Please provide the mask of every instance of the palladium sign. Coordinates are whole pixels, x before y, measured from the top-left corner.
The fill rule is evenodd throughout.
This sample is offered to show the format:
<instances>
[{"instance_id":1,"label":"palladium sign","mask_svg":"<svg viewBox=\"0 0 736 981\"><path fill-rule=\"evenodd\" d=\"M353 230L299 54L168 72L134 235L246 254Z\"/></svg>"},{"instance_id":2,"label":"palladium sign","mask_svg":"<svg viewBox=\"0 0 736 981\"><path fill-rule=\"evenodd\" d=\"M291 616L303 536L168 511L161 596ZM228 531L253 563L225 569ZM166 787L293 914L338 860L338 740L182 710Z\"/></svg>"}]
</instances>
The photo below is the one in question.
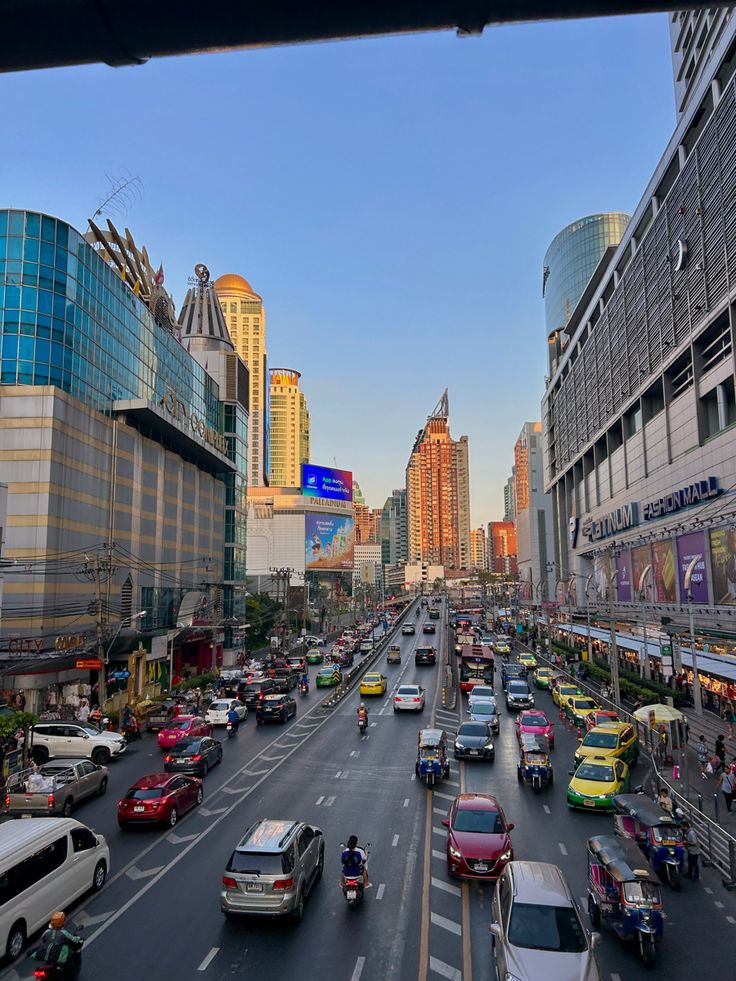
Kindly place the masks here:
<instances>
[{"instance_id":1,"label":"palladium sign","mask_svg":"<svg viewBox=\"0 0 736 981\"><path fill-rule=\"evenodd\" d=\"M227 455L227 441L226 437L207 424L203 418L190 411L187 406L174 390L167 385L166 391L158 403L172 418L176 420L183 429L191 431L224 455Z\"/></svg>"}]
</instances>

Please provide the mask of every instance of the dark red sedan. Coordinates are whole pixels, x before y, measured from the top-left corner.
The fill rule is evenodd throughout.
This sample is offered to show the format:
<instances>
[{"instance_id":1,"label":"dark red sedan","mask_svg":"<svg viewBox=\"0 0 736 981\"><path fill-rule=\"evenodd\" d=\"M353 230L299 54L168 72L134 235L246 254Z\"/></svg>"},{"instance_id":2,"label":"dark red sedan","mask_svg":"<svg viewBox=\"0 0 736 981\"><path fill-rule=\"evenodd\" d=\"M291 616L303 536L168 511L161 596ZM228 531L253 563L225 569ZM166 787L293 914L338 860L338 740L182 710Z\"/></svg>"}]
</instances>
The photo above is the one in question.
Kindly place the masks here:
<instances>
[{"instance_id":1,"label":"dark red sedan","mask_svg":"<svg viewBox=\"0 0 736 981\"><path fill-rule=\"evenodd\" d=\"M202 803L204 794L201 780L193 776L167 773L157 773L140 778L128 791L123 799L118 802L118 822L121 828L134 824L156 823L166 825L173 828L181 815L193 807Z\"/></svg>"},{"instance_id":2,"label":"dark red sedan","mask_svg":"<svg viewBox=\"0 0 736 981\"><path fill-rule=\"evenodd\" d=\"M450 809L449 817L442 822L448 829L447 852L447 866L449 875L453 877L491 881L497 880L506 864L513 860L513 849L509 833L515 825L507 823L502 809L495 797L484 794L467 793L456 797Z\"/></svg>"}]
</instances>

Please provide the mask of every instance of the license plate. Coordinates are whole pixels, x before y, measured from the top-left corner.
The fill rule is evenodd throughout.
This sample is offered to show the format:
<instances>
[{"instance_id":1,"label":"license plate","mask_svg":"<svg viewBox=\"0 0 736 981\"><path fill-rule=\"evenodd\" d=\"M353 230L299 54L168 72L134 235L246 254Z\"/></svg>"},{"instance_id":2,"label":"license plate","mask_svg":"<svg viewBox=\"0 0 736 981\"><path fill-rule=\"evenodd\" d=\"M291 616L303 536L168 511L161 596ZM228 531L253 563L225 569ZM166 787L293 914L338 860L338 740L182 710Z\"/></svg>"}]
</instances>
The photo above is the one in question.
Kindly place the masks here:
<instances>
[{"instance_id":1,"label":"license plate","mask_svg":"<svg viewBox=\"0 0 736 981\"><path fill-rule=\"evenodd\" d=\"M475 756L480 755L480 750L476 749L471 749L470 751L469 749L469 754Z\"/></svg>"},{"instance_id":2,"label":"license plate","mask_svg":"<svg viewBox=\"0 0 736 981\"><path fill-rule=\"evenodd\" d=\"M585 807L595 807L595 802L591 800L586 800L583 801Z\"/></svg>"},{"instance_id":3,"label":"license plate","mask_svg":"<svg viewBox=\"0 0 736 981\"><path fill-rule=\"evenodd\" d=\"M263 884L261 883L247 882L245 885L245 891L251 893L263 893Z\"/></svg>"},{"instance_id":4,"label":"license plate","mask_svg":"<svg viewBox=\"0 0 736 981\"><path fill-rule=\"evenodd\" d=\"M133 808L134 812L139 813L144 811L145 810L144 806L136 806Z\"/></svg>"},{"instance_id":5,"label":"license plate","mask_svg":"<svg viewBox=\"0 0 736 981\"><path fill-rule=\"evenodd\" d=\"M488 867L487 863L481 862L475 862L475 870L479 872L484 872L488 871Z\"/></svg>"},{"instance_id":6,"label":"license plate","mask_svg":"<svg viewBox=\"0 0 736 981\"><path fill-rule=\"evenodd\" d=\"M347 890L347 897L349 900L352 899L356 899L357 897L357 891L355 890Z\"/></svg>"}]
</instances>

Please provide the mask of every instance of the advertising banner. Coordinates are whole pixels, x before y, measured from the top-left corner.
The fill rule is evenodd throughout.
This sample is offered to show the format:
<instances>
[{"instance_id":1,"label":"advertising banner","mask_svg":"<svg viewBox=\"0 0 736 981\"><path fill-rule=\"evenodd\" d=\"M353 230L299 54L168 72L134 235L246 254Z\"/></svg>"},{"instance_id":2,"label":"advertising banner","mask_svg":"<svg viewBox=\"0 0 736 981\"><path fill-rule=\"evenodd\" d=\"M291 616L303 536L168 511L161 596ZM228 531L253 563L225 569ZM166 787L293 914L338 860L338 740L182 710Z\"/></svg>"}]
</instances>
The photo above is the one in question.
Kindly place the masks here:
<instances>
[{"instance_id":1,"label":"advertising banner","mask_svg":"<svg viewBox=\"0 0 736 981\"><path fill-rule=\"evenodd\" d=\"M630 551L626 549L616 556L616 566L617 576L616 580L617 598L619 602L631 602L632 598L631 563Z\"/></svg>"},{"instance_id":2,"label":"advertising banner","mask_svg":"<svg viewBox=\"0 0 736 981\"><path fill-rule=\"evenodd\" d=\"M306 570L338 571L353 570L354 522L352 517L307 513L305 517L305 536L306 540L305 563Z\"/></svg>"},{"instance_id":3,"label":"advertising banner","mask_svg":"<svg viewBox=\"0 0 736 981\"><path fill-rule=\"evenodd\" d=\"M705 536L703 532L693 532L677 538L678 570L681 600L685 603L686 595L684 580L687 569L692 560L699 555L700 560L695 567L691 577L690 589L693 603L708 604L708 588L705 545Z\"/></svg>"},{"instance_id":4,"label":"advertising banner","mask_svg":"<svg viewBox=\"0 0 736 981\"><path fill-rule=\"evenodd\" d=\"M710 532L711 564L713 580L714 604L719 605L731 605L736 603L736 527L729 526L712 530Z\"/></svg>"},{"instance_id":5,"label":"advertising banner","mask_svg":"<svg viewBox=\"0 0 736 981\"><path fill-rule=\"evenodd\" d=\"M668 540L654 543L652 547L652 559L656 597L656 601L660 603L676 603L676 572L673 543Z\"/></svg>"},{"instance_id":6,"label":"advertising banner","mask_svg":"<svg viewBox=\"0 0 736 981\"><path fill-rule=\"evenodd\" d=\"M352 491L352 472L306 464L302 464L302 492L303 496L316 497L349 502L353 500Z\"/></svg>"},{"instance_id":7,"label":"advertising banner","mask_svg":"<svg viewBox=\"0 0 736 981\"><path fill-rule=\"evenodd\" d=\"M632 595L635 601L642 600L646 603L652 603L654 599L654 581L653 570L650 571L645 580L642 595L639 594L639 583L645 570L652 562L650 546L637 546L631 550L632 588Z\"/></svg>"},{"instance_id":8,"label":"advertising banner","mask_svg":"<svg viewBox=\"0 0 736 981\"><path fill-rule=\"evenodd\" d=\"M596 595L600 600L608 600L608 588L611 577L613 573L613 561L610 554L606 553L594 558L594 568L593 572Z\"/></svg>"}]
</instances>

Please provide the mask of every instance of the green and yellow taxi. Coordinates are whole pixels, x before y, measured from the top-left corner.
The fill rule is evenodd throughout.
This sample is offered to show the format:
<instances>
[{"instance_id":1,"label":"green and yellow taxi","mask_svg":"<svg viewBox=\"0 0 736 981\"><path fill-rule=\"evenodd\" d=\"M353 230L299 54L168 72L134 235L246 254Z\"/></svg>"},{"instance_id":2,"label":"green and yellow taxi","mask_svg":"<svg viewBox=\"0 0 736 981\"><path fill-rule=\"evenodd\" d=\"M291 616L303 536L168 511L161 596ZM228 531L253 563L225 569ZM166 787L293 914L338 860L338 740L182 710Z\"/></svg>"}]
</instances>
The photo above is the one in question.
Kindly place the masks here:
<instances>
[{"instance_id":1,"label":"green and yellow taxi","mask_svg":"<svg viewBox=\"0 0 736 981\"><path fill-rule=\"evenodd\" d=\"M617 795L629 792L630 778L628 766L621 760L594 756L590 756L583 760L575 770L567 790L567 803L569 808L591 810L598 812L611 813L615 811L614 799Z\"/></svg>"},{"instance_id":2,"label":"green and yellow taxi","mask_svg":"<svg viewBox=\"0 0 736 981\"><path fill-rule=\"evenodd\" d=\"M588 696L581 695L567 697L564 707L567 718L571 719L575 725L581 728L585 726L585 720L587 715L600 709L600 707L594 699Z\"/></svg>"},{"instance_id":3,"label":"green and yellow taxi","mask_svg":"<svg viewBox=\"0 0 736 981\"><path fill-rule=\"evenodd\" d=\"M511 653L511 646L508 640L502 639L497 639L493 646L494 646L495 652L502 655Z\"/></svg>"},{"instance_id":4,"label":"green and yellow taxi","mask_svg":"<svg viewBox=\"0 0 736 981\"><path fill-rule=\"evenodd\" d=\"M537 659L535 654L531 652L521 652L518 656L518 662L529 669L537 668Z\"/></svg>"},{"instance_id":5,"label":"green and yellow taxi","mask_svg":"<svg viewBox=\"0 0 736 981\"><path fill-rule=\"evenodd\" d=\"M552 669L545 667L538 667L533 674L533 679L535 686L539 689L549 689L551 680L554 676L554 673Z\"/></svg>"},{"instance_id":6,"label":"green and yellow taxi","mask_svg":"<svg viewBox=\"0 0 736 981\"><path fill-rule=\"evenodd\" d=\"M554 703L560 707L564 708L567 699L576 696L582 696L583 694L577 685L563 681L555 686L552 691L552 696Z\"/></svg>"},{"instance_id":7,"label":"green and yellow taxi","mask_svg":"<svg viewBox=\"0 0 736 981\"><path fill-rule=\"evenodd\" d=\"M318 648L313 648L308 650L305 659L308 664L322 664L324 659L322 651Z\"/></svg>"},{"instance_id":8,"label":"green and yellow taxi","mask_svg":"<svg viewBox=\"0 0 736 981\"><path fill-rule=\"evenodd\" d=\"M333 687L338 685L342 680L342 672L337 665L322 667L318 672L316 678L316 687Z\"/></svg>"},{"instance_id":9,"label":"green and yellow taxi","mask_svg":"<svg viewBox=\"0 0 736 981\"><path fill-rule=\"evenodd\" d=\"M382 695L386 692L387 686L387 678L383 675L377 672L367 672L361 679L359 687L359 694L362 696L369 696L373 695L378 696Z\"/></svg>"},{"instance_id":10,"label":"green and yellow taxi","mask_svg":"<svg viewBox=\"0 0 736 981\"><path fill-rule=\"evenodd\" d=\"M639 754L639 745L637 733L631 724L624 722L609 722L594 727L587 732L575 753L575 763L576 767L585 758L594 756L599 758L620 759L632 768L637 763Z\"/></svg>"}]
</instances>

